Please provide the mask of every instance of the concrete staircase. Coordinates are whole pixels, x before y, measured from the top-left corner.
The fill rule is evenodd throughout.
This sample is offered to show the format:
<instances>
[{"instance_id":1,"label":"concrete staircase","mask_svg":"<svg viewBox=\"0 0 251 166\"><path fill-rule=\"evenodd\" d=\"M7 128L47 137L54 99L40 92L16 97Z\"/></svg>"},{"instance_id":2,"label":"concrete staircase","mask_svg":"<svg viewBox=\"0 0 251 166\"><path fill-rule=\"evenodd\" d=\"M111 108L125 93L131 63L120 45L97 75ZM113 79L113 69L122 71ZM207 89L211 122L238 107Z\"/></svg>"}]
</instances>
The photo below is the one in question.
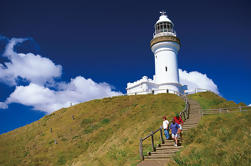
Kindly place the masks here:
<instances>
[{"instance_id":1,"label":"concrete staircase","mask_svg":"<svg viewBox=\"0 0 251 166\"><path fill-rule=\"evenodd\" d=\"M175 147L174 145L174 141L172 140L165 140L165 144L161 144L160 147L157 147L155 152L151 152L151 154L147 156L144 156L145 160L139 163L138 166L166 166L170 158L178 151L183 147L182 145L182 141L179 141L179 146ZM190 112L189 119L186 120L183 125L183 133L188 132L189 132L189 129L196 127L200 119L200 106L197 102L190 99L189 100L190 108Z\"/></svg>"}]
</instances>

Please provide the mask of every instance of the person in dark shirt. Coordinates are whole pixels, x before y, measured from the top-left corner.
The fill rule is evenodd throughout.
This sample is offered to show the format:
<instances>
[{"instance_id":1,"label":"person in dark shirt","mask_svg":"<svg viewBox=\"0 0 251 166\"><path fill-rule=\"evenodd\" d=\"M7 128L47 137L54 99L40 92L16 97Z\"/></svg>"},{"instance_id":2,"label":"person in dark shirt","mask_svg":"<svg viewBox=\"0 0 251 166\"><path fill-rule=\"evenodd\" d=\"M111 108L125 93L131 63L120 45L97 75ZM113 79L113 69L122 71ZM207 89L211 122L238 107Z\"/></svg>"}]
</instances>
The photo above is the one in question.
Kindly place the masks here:
<instances>
[{"instance_id":1,"label":"person in dark shirt","mask_svg":"<svg viewBox=\"0 0 251 166\"><path fill-rule=\"evenodd\" d=\"M179 127L179 126L175 121L175 120L174 118L171 124L170 128L172 132L172 137L175 143L174 146L177 146L178 142L178 138L177 140L178 134L177 134Z\"/></svg>"}]
</instances>

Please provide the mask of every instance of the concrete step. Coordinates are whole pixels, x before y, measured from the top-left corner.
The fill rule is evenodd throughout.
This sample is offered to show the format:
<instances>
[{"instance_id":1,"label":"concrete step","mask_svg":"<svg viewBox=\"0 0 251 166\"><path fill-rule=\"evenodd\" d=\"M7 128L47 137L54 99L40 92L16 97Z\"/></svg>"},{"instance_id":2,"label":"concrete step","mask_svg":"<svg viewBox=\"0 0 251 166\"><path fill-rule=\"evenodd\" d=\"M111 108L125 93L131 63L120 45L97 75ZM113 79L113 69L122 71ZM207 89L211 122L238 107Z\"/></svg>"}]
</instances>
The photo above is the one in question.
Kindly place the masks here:
<instances>
[{"instance_id":1,"label":"concrete step","mask_svg":"<svg viewBox=\"0 0 251 166\"><path fill-rule=\"evenodd\" d=\"M194 126L198 125L198 123L184 123L183 126Z\"/></svg>"},{"instance_id":2,"label":"concrete step","mask_svg":"<svg viewBox=\"0 0 251 166\"><path fill-rule=\"evenodd\" d=\"M174 142L170 143L169 143L161 145L161 147L167 147L174 146Z\"/></svg>"},{"instance_id":3,"label":"concrete step","mask_svg":"<svg viewBox=\"0 0 251 166\"><path fill-rule=\"evenodd\" d=\"M183 129L183 131L188 130L192 128L195 128L193 127L183 127L182 131Z\"/></svg>"},{"instance_id":4,"label":"concrete step","mask_svg":"<svg viewBox=\"0 0 251 166\"><path fill-rule=\"evenodd\" d=\"M174 145L174 141L172 140L168 141L170 142L165 142L165 144L160 144L160 147L169 146L170 146Z\"/></svg>"},{"instance_id":5,"label":"concrete step","mask_svg":"<svg viewBox=\"0 0 251 166\"><path fill-rule=\"evenodd\" d=\"M173 146L165 146L156 148L156 152L158 150L165 150L178 149L183 148L183 146L178 146L176 147L172 145Z\"/></svg>"},{"instance_id":6,"label":"concrete step","mask_svg":"<svg viewBox=\"0 0 251 166\"><path fill-rule=\"evenodd\" d=\"M171 158L174 154L175 153L171 154L154 154L150 156L144 156L145 159L164 159Z\"/></svg>"},{"instance_id":7,"label":"concrete step","mask_svg":"<svg viewBox=\"0 0 251 166\"><path fill-rule=\"evenodd\" d=\"M169 142L173 142L173 140L169 139L171 140L165 140L165 143ZM160 144L163 145L165 144Z\"/></svg>"},{"instance_id":8,"label":"concrete step","mask_svg":"<svg viewBox=\"0 0 251 166\"><path fill-rule=\"evenodd\" d=\"M188 125L186 126L191 125L199 125L197 124L199 123L195 122L189 121L191 122L186 122L182 125Z\"/></svg>"},{"instance_id":9,"label":"concrete step","mask_svg":"<svg viewBox=\"0 0 251 166\"><path fill-rule=\"evenodd\" d=\"M183 127L194 127L198 125L199 124L183 124Z\"/></svg>"},{"instance_id":10,"label":"concrete step","mask_svg":"<svg viewBox=\"0 0 251 166\"><path fill-rule=\"evenodd\" d=\"M184 131L192 129L194 127L183 127L182 131Z\"/></svg>"},{"instance_id":11,"label":"concrete step","mask_svg":"<svg viewBox=\"0 0 251 166\"><path fill-rule=\"evenodd\" d=\"M160 146L172 144L174 143L174 140L172 139L168 140L165 140L165 143L164 144L160 144ZM170 136L171 138L171 135Z\"/></svg>"},{"instance_id":12,"label":"concrete step","mask_svg":"<svg viewBox=\"0 0 251 166\"><path fill-rule=\"evenodd\" d=\"M192 124L194 125L188 125L184 124L183 127L183 128L187 127L188 128L196 127L198 125Z\"/></svg>"},{"instance_id":13,"label":"concrete step","mask_svg":"<svg viewBox=\"0 0 251 166\"><path fill-rule=\"evenodd\" d=\"M156 154L169 154L174 153L180 150L178 149L166 149L164 150L158 150L154 152L151 152L151 155Z\"/></svg>"},{"instance_id":14,"label":"concrete step","mask_svg":"<svg viewBox=\"0 0 251 166\"><path fill-rule=\"evenodd\" d=\"M145 159L145 160L138 164L137 166L166 166L169 160L167 159Z\"/></svg>"},{"instance_id":15,"label":"concrete step","mask_svg":"<svg viewBox=\"0 0 251 166\"><path fill-rule=\"evenodd\" d=\"M182 125L197 125L198 124L198 120L195 120L193 121L186 122Z\"/></svg>"},{"instance_id":16,"label":"concrete step","mask_svg":"<svg viewBox=\"0 0 251 166\"><path fill-rule=\"evenodd\" d=\"M170 161L167 159L145 159L145 161L168 161L166 162ZM151 166L152 166L152 165L151 164Z\"/></svg>"}]
</instances>

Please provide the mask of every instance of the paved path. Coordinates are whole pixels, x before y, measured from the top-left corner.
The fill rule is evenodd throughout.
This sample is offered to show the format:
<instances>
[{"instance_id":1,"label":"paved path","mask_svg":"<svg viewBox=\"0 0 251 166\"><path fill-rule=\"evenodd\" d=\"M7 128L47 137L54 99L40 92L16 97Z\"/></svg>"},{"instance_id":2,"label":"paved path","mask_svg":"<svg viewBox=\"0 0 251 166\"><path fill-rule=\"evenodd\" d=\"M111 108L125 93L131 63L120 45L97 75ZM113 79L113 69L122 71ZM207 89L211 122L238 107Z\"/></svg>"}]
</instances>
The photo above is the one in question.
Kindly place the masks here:
<instances>
[{"instance_id":1,"label":"paved path","mask_svg":"<svg viewBox=\"0 0 251 166\"><path fill-rule=\"evenodd\" d=\"M177 147L174 146L174 141L172 140L167 140L166 139L165 144L161 144L161 146L156 148L156 151L151 153L151 155L149 156L144 156L145 158L145 160L139 163L137 166L166 166L168 162L169 158L171 158L176 152L180 150L183 146L181 145ZM183 132L185 132L194 127L197 126L198 123L200 119L200 106L197 102L190 99L189 98L190 108L190 112L189 119L184 122L183 127Z\"/></svg>"}]
</instances>

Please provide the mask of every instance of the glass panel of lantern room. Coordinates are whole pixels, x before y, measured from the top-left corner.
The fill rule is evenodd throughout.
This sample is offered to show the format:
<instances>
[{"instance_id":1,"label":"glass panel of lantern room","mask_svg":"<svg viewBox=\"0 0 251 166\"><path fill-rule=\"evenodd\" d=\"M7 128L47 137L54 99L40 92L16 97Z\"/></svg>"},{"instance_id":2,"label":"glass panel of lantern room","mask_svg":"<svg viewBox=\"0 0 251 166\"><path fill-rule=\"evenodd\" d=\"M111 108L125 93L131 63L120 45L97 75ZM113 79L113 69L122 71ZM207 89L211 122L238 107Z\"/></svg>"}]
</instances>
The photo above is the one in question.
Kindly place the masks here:
<instances>
[{"instance_id":1,"label":"glass panel of lantern room","mask_svg":"<svg viewBox=\"0 0 251 166\"><path fill-rule=\"evenodd\" d=\"M157 33L160 33L160 24L158 24L157 27Z\"/></svg>"},{"instance_id":2,"label":"glass panel of lantern room","mask_svg":"<svg viewBox=\"0 0 251 166\"><path fill-rule=\"evenodd\" d=\"M173 32L173 26L174 25L170 24L170 31Z\"/></svg>"},{"instance_id":3,"label":"glass panel of lantern room","mask_svg":"<svg viewBox=\"0 0 251 166\"><path fill-rule=\"evenodd\" d=\"M167 27L169 33L170 31L170 24L168 22Z\"/></svg>"},{"instance_id":4,"label":"glass panel of lantern room","mask_svg":"<svg viewBox=\"0 0 251 166\"><path fill-rule=\"evenodd\" d=\"M167 32L167 23L164 23L164 32Z\"/></svg>"}]
</instances>

